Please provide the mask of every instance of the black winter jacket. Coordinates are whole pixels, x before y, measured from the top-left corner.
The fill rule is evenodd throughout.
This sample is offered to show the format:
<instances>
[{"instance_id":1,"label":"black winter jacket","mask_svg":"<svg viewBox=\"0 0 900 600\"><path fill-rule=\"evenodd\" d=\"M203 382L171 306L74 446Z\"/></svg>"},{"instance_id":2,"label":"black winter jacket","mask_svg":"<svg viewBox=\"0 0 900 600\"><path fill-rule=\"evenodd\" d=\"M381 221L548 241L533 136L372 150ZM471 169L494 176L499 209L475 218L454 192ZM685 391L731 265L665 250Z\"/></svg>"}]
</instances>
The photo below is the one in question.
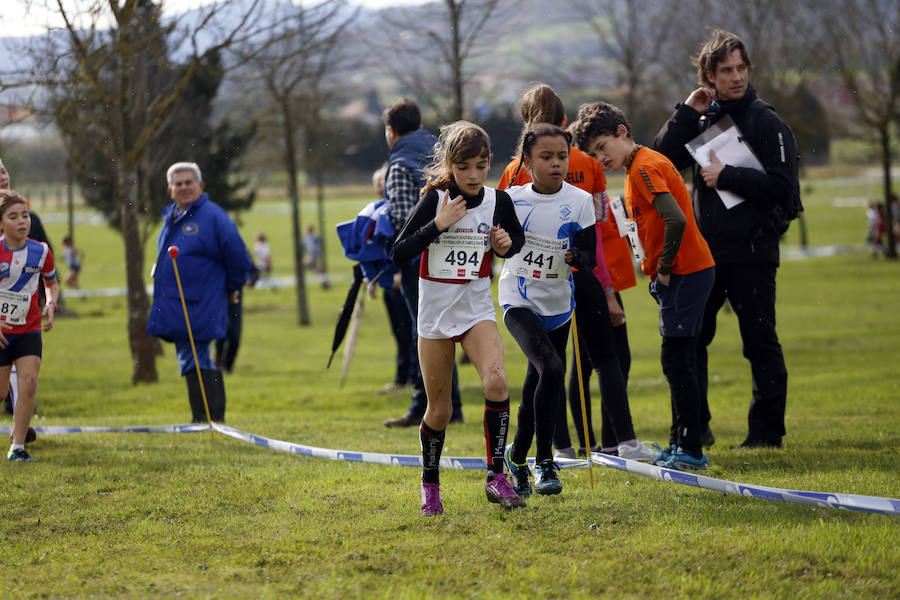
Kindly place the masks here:
<instances>
[{"instance_id":1,"label":"black winter jacket","mask_svg":"<svg viewBox=\"0 0 900 600\"><path fill-rule=\"evenodd\" d=\"M688 105L680 104L655 138L653 148L667 156L680 171L695 164L684 145L724 115L729 114L746 139L765 169L765 173L748 168L725 166L718 179L718 188L737 194L747 201L727 210L713 188L707 187L699 172L699 167L695 168L693 198L695 215L701 232L706 240L717 264L766 263L779 265L779 241L787 226L787 222L777 207L789 205L794 188L797 156L793 135L777 114L764 102L753 103L758 95L750 85L743 98L719 103L719 111L701 120L702 115Z\"/></svg>"}]
</instances>

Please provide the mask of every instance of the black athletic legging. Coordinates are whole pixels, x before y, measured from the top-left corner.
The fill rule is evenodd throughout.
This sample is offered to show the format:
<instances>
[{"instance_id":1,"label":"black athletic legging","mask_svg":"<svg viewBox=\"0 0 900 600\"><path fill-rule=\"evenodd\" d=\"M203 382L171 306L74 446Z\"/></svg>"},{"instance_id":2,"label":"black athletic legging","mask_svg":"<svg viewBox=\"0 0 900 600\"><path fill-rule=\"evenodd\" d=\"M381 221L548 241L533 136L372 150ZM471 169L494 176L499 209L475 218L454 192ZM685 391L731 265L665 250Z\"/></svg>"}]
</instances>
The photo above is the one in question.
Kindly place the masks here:
<instances>
[{"instance_id":1,"label":"black athletic legging","mask_svg":"<svg viewBox=\"0 0 900 600\"><path fill-rule=\"evenodd\" d=\"M589 356L589 363L582 362L582 371L588 371L592 365L598 373L603 410L613 430L613 436L617 443L635 438L626 386L616 341L616 334L612 325L604 291L598 280L591 273L576 272L574 276L577 325L579 329L580 350ZM557 448L571 447L564 405L557 413L554 440ZM585 446L579 396L576 388L575 401L571 407L581 446ZM588 419L590 424L590 409L588 405ZM589 430L589 436L593 439L593 432ZM574 379L577 389L577 375Z\"/></svg>"},{"instance_id":2,"label":"black athletic legging","mask_svg":"<svg viewBox=\"0 0 900 600\"><path fill-rule=\"evenodd\" d=\"M556 410L564 404L564 381L566 357L566 347L570 326L569 322L547 333L540 319L530 309L513 307L507 310L503 316L507 328L528 359L528 365L522 391L522 400L519 407L517 429L511 454L512 461L521 465L525 460L533 438L535 439L535 455L537 463L552 458L552 440Z\"/></svg>"}]
</instances>

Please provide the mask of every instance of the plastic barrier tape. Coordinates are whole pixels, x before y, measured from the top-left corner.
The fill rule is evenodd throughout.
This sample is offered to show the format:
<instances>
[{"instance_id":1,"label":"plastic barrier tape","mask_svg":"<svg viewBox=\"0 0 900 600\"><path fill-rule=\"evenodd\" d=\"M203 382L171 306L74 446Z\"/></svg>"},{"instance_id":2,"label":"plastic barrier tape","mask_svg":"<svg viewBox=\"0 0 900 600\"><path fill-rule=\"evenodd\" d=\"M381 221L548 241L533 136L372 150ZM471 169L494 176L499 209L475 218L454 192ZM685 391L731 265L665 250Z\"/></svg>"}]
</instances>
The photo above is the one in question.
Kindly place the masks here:
<instances>
[{"instance_id":1,"label":"plastic barrier tape","mask_svg":"<svg viewBox=\"0 0 900 600\"><path fill-rule=\"evenodd\" d=\"M591 453L591 461L595 464L668 482L729 494L823 507L900 516L900 499L849 494L793 490L728 481L688 472L674 470L598 453ZM421 467L421 456L339 450L303 445L256 435L214 422L212 428L226 436L269 449L316 458L353 462L411 467ZM210 426L206 424L187 424L182 425L106 427L79 427L41 426L33 428L39 435L106 432L137 433L192 433L209 431ZM485 458L441 457L440 467L447 469L486 470ZM570 459L556 459L561 468L587 468L588 460ZM0 426L0 434L11 434L11 426ZM534 466L531 457L528 463Z\"/></svg>"}]
</instances>

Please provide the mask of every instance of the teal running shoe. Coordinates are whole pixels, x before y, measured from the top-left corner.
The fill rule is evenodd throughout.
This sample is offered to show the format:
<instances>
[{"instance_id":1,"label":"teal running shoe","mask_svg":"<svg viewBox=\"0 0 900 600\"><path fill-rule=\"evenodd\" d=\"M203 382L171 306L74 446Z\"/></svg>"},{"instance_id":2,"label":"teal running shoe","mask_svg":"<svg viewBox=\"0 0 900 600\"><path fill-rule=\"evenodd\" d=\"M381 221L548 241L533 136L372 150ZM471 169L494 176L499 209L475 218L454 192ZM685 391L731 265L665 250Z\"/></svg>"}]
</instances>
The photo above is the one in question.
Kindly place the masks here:
<instances>
[{"instance_id":1,"label":"teal running shoe","mask_svg":"<svg viewBox=\"0 0 900 600\"><path fill-rule=\"evenodd\" d=\"M513 487L517 495L523 498L530 496L533 492L532 486L530 480L531 472L526 464L518 464L514 463L511 457L512 443L506 446L504 454L504 459L506 466L509 471Z\"/></svg>"},{"instance_id":2,"label":"teal running shoe","mask_svg":"<svg viewBox=\"0 0 900 600\"><path fill-rule=\"evenodd\" d=\"M703 453L699 459L680 447L678 447L666 462L662 466L672 469L682 471L698 471L708 469L708 456Z\"/></svg>"},{"instance_id":3,"label":"teal running shoe","mask_svg":"<svg viewBox=\"0 0 900 600\"><path fill-rule=\"evenodd\" d=\"M10 449L7 455L8 461L17 462L33 462L37 460L31 457L25 449Z\"/></svg>"},{"instance_id":4,"label":"teal running shoe","mask_svg":"<svg viewBox=\"0 0 900 600\"><path fill-rule=\"evenodd\" d=\"M655 442L652 442L653 448L657 450L658 454L655 459L651 460L650 464L658 466L666 466L667 463L676 450L676 446L674 444L669 447L664 449Z\"/></svg>"},{"instance_id":5,"label":"teal running shoe","mask_svg":"<svg viewBox=\"0 0 900 600\"><path fill-rule=\"evenodd\" d=\"M535 490L538 494L547 495L559 494L562 490L562 485L557 475L558 465L551 459L545 459L540 464L535 466Z\"/></svg>"}]
</instances>

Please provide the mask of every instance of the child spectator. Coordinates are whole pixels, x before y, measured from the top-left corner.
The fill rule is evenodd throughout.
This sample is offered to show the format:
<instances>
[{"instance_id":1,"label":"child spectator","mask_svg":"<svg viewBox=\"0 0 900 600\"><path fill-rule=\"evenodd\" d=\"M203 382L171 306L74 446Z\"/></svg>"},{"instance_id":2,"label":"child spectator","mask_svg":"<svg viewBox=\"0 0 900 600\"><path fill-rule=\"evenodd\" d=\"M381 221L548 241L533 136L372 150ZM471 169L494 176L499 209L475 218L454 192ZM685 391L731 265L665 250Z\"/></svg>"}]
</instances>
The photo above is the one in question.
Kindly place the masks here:
<instances>
[{"instance_id":1,"label":"child spectator","mask_svg":"<svg viewBox=\"0 0 900 600\"><path fill-rule=\"evenodd\" d=\"M84 251L75 247L71 236L67 235L62 239L64 260L68 268L68 272L64 281L67 286L75 289L79 288L78 278L84 258Z\"/></svg>"},{"instance_id":2,"label":"child spectator","mask_svg":"<svg viewBox=\"0 0 900 600\"><path fill-rule=\"evenodd\" d=\"M638 236L646 254L640 268L650 279L650 292L659 305L659 325L662 336L661 364L670 387L673 421L670 433L670 447L660 452L654 463L668 468L700 470L707 468L708 458L702 451L701 397L696 367L696 348L705 305L714 281L715 269L711 253L695 222L690 196L682 179L672 163L664 155L635 143L626 117L618 108L604 102L597 102L580 107L575 134L579 147L601 162L606 170L626 169L625 202L629 217L636 225Z\"/></svg>"}]
</instances>

